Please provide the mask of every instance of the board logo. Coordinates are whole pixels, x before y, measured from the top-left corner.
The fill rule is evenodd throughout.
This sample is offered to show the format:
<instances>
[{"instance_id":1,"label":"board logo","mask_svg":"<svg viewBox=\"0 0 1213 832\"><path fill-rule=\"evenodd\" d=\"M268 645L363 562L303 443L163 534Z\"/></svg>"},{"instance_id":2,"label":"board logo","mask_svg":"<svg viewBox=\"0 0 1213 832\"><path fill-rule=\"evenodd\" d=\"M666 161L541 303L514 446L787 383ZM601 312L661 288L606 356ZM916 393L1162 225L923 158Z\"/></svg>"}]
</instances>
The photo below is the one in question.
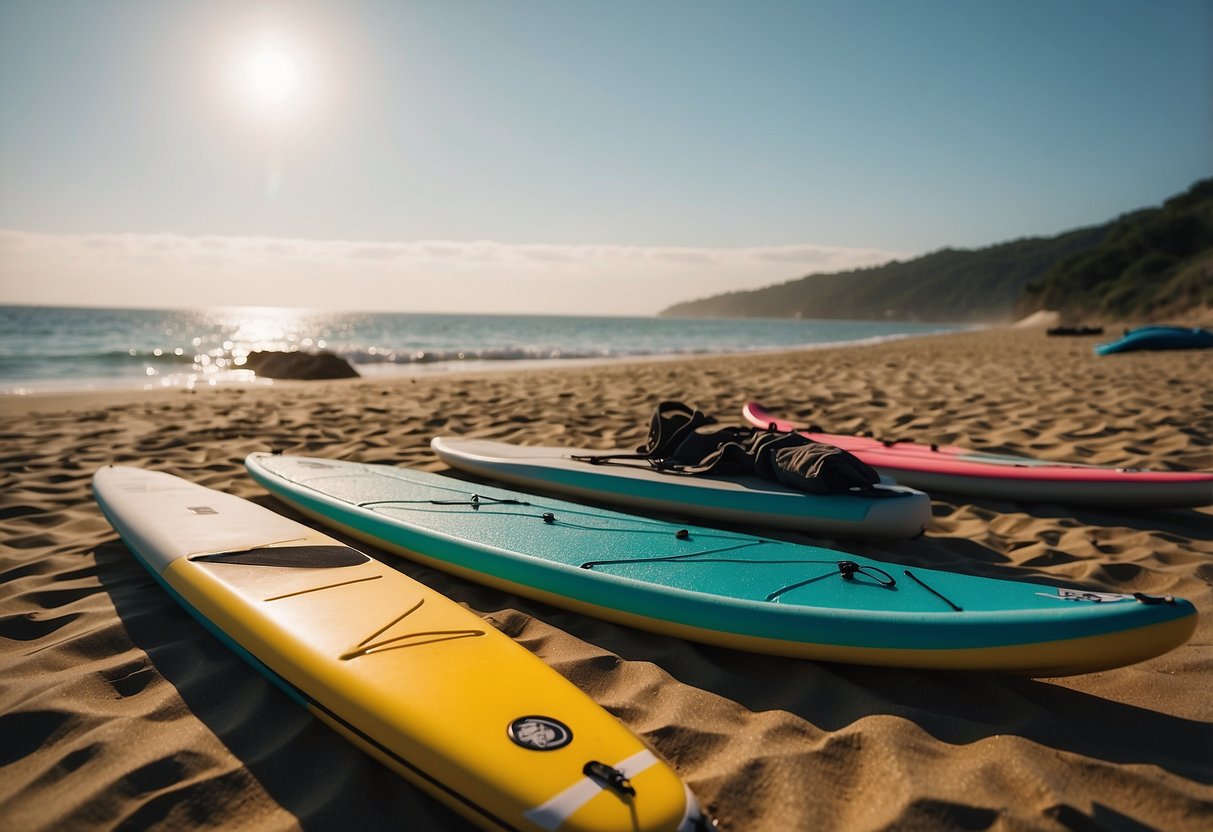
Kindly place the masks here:
<instances>
[{"instance_id":1,"label":"board logo","mask_svg":"<svg viewBox=\"0 0 1213 832\"><path fill-rule=\"evenodd\" d=\"M566 746L572 741L572 732L566 725L552 718L540 716L523 716L510 723L507 732L511 740L522 747L533 750L546 751L555 750Z\"/></svg>"},{"instance_id":2,"label":"board logo","mask_svg":"<svg viewBox=\"0 0 1213 832\"><path fill-rule=\"evenodd\" d=\"M215 515L219 513L216 510L208 506L190 506L186 508L196 515Z\"/></svg>"},{"instance_id":3,"label":"board logo","mask_svg":"<svg viewBox=\"0 0 1213 832\"><path fill-rule=\"evenodd\" d=\"M1133 595L1096 592L1064 588L1057 588L1055 595L1041 592L1035 594L1041 597L1070 601L1084 601L1098 603L1107 603L1133 600Z\"/></svg>"}]
</instances>

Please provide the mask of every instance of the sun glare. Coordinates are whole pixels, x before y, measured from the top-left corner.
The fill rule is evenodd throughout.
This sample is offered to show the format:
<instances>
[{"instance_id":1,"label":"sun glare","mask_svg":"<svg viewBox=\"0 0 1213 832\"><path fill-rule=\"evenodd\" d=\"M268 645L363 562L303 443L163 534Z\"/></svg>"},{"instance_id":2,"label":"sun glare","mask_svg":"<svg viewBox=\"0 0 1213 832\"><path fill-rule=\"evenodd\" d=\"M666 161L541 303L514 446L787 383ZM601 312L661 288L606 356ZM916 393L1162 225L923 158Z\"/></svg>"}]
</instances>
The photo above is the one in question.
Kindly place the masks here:
<instances>
[{"instance_id":1,"label":"sun glare","mask_svg":"<svg viewBox=\"0 0 1213 832\"><path fill-rule=\"evenodd\" d=\"M250 55L245 69L247 76L246 82L251 95L257 100L267 106L280 106L288 102L299 94L300 70L296 56L280 44L267 44Z\"/></svg>"},{"instance_id":2,"label":"sun glare","mask_svg":"<svg viewBox=\"0 0 1213 832\"><path fill-rule=\"evenodd\" d=\"M266 33L249 41L235 55L230 68L231 84L242 105L258 120L272 124L285 122L299 115L307 106L309 95L309 68L305 54L300 45L277 33Z\"/></svg>"}]
</instances>

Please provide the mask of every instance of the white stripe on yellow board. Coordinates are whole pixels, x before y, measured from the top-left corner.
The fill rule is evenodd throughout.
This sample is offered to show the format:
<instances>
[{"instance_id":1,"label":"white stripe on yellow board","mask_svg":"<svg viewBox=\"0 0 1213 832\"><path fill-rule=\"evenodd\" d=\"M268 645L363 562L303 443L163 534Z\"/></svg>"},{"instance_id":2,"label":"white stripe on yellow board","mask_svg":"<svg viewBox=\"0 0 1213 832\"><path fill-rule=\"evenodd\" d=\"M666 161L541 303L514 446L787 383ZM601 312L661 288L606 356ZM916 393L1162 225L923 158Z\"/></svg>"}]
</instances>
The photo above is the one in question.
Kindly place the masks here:
<instances>
[{"instance_id":1,"label":"white stripe on yellow board","mask_svg":"<svg viewBox=\"0 0 1213 832\"><path fill-rule=\"evenodd\" d=\"M601 792L603 788L600 784L588 777L583 777L544 803L526 812L524 816L545 830L555 830L578 810ZM629 779L638 775L657 763L657 759L651 751L645 749L612 766Z\"/></svg>"}]
</instances>

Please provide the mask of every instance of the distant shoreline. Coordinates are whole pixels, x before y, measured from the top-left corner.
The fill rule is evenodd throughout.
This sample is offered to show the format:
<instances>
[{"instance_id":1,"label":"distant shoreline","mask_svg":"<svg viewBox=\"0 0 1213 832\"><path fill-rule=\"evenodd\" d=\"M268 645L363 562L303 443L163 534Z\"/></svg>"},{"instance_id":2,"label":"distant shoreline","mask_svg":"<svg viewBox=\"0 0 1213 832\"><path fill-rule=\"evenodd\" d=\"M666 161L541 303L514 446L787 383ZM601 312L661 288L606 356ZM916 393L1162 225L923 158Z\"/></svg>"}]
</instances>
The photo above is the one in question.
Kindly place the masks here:
<instances>
[{"instance_id":1,"label":"distant shoreline","mask_svg":"<svg viewBox=\"0 0 1213 832\"><path fill-rule=\"evenodd\" d=\"M358 366L359 378L302 380L286 379L257 379L188 385L139 385L116 383L73 387L31 387L14 391L0 387L0 415L37 410L69 409L81 404L106 406L177 394L294 388L308 389L324 385L390 384L394 381L489 378L507 376L513 371L532 372L591 369L663 363L693 362L784 355L793 359L801 353L837 349L873 347L898 341L929 339L985 329L977 326L962 330L886 336L860 341L835 342L718 353L689 353L588 358L448 362L424 364L390 364Z\"/></svg>"},{"instance_id":2,"label":"distant shoreline","mask_svg":"<svg viewBox=\"0 0 1213 832\"><path fill-rule=\"evenodd\" d=\"M538 367L583 367L622 361L674 360L713 355L751 354L869 343L976 328L961 324L910 324L879 321L695 320L627 319L548 316L487 316L327 313L310 310L122 310L55 307L0 307L0 323L8 326L6 341L0 345L0 396L261 386L269 381L255 376L244 364L253 353L331 352L366 378L426 377L475 372L494 373Z\"/></svg>"}]
</instances>

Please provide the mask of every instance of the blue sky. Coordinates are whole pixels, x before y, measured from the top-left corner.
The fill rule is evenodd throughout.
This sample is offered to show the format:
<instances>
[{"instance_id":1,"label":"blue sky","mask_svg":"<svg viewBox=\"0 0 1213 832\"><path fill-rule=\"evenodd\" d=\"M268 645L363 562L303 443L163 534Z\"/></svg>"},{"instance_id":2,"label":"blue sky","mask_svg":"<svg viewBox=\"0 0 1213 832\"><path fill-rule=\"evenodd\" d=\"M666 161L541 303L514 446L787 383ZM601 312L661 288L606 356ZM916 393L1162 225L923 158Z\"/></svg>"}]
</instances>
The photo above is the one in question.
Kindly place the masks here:
<instances>
[{"instance_id":1,"label":"blue sky","mask_svg":"<svg viewBox=\"0 0 1213 832\"><path fill-rule=\"evenodd\" d=\"M0 302L82 302L151 305L275 303L376 309L647 314L678 300L924 253L944 246L973 247L1092 224L1162 200L1213 172L1213 3L1094 0L956 2L296 2L0 0Z\"/></svg>"}]
</instances>

